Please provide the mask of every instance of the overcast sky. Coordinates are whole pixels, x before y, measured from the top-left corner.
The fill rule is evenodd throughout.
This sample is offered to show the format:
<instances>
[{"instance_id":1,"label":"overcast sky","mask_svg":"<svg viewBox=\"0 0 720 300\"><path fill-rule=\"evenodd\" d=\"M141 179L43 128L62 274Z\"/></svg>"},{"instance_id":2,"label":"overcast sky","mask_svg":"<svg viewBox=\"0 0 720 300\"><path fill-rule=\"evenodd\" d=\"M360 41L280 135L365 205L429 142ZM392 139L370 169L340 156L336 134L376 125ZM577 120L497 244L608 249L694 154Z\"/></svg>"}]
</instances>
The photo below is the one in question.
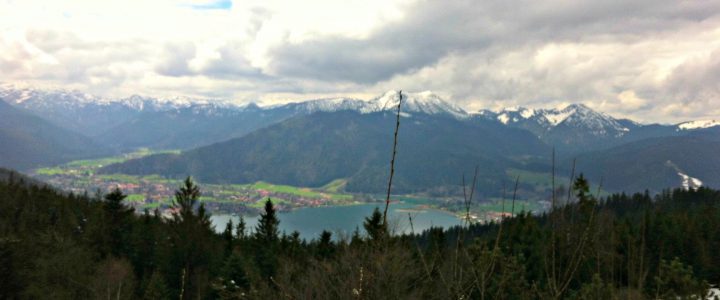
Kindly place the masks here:
<instances>
[{"instance_id":1,"label":"overcast sky","mask_svg":"<svg viewBox=\"0 0 720 300\"><path fill-rule=\"evenodd\" d=\"M387 90L432 91L470 111L510 106L551 107L580 102L604 112L641 121L672 122L703 118L720 119L720 1L639 0L578 1L574 0L425 1L353 0L253 1L171 0L74 1L0 0L0 81L42 87L68 88L111 97L134 95L207 97L249 102L274 103L335 96L370 98Z\"/></svg>"}]
</instances>

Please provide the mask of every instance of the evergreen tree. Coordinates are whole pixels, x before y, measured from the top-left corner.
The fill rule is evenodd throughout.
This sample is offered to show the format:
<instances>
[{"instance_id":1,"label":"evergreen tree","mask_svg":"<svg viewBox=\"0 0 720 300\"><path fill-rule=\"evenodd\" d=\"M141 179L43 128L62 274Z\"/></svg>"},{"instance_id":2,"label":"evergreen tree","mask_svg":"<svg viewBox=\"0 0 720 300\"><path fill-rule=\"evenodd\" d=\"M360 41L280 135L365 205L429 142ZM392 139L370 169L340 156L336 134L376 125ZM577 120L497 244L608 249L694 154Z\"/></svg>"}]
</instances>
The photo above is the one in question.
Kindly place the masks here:
<instances>
[{"instance_id":1,"label":"evergreen tree","mask_svg":"<svg viewBox=\"0 0 720 300\"><path fill-rule=\"evenodd\" d=\"M270 199L268 199L265 204L264 210L256 227L254 235L256 256L255 254L256 263L259 269L261 276L269 280L276 272L278 261L279 225L279 221L276 215L276 211Z\"/></svg>"},{"instance_id":2,"label":"evergreen tree","mask_svg":"<svg viewBox=\"0 0 720 300\"><path fill-rule=\"evenodd\" d=\"M242 298L242 297L250 287L250 281L245 270L245 262L242 256L237 252L233 252L225 261L222 272L222 278L221 285L218 289L219 295L224 299L233 299Z\"/></svg>"},{"instance_id":3,"label":"evergreen tree","mask_svg":"<svg viewBox=\"0 0 720 300\"><path fill-rule=\"evenodd\" d=\"M254 236L257 240L261 241L266 244L274 243L278 240L279 232L279 221L276 214L276 211L271 200L269 199L265 202L264 211L261 215L260 219L256 227Z\"/></svg>"},{"instance_id":4,"label":"evergreen tree","mask_svg":"<svg viewBox=\"0 0 720 300\"><path fill-rule=\"evenodd\" d=\"M246 237L246 224L244 219L243 216L240 216L239 222L238 222L236 230L236 239L240 241L243 241Z\"/></svg>"},{"instance_id":5,"label":"evergreen tree","mask_svg":"<svg viewBox=\"0 0 720 300\"><path fill-rule=\"evenodd\" d=\"M323 230L323 232L321 233L318 245L317 255L321 258L327 258L333 255L334 251L335 251L334 246L331 239L332 235L329 231Z\"/></svg>"},{"instance_id":6,"label":"evergreen tree","mask_svg":"<svg viewBox=\"0 0 720 300\"><path fill-rule=\"evenodd\" d=\"M707 294L709 286L707 282L698 279L694 277L692 266L687 266L680 261L676 256L672 261L661 260L657 276L655 276L656 292L655 299L703 299Z\"/></svg>"},{"instance_id":7,"label":"evergreen tree","mask_svg":"<svg viewBox=\"0 0 720 300\"><path fill-rule=\"evenodd\" d=\"M226 227L222 234L223 239L225 243L225 257L226 257L231 254L234 247L233 223L231 218L226 225Z\"/></svg>"},{"instance_id":8,"label":"evergreen tree","mask_svg":"<svg viewBox=\"0 0 720 300\"><path fill-rule=\"evenodd\" d=\"M127 197L119 188L115 188L111 193L105 195L103 206L105 214L105 231L107 235L107 245L105 250L115 256L120 256L120 254L127 253L126 249L128 245L128 237L131 229L130 218L133 215L134 209L126 207L123 203L124 199Z\"/></svg>"},{"instance_id":9,"label":"evergreen tree","mask_svg":"<svg viewBox=\"0 0 720 300\"><path fill-rule=\"evenodd\" d=\"M145 300L159 300L170 299L170 293L162 274L156 270L152 275L146 287L142 298Z\"/></svg>"},{"instance_id":10,"label":"evergreen tree","mask_svg":"<svg viewBox=\"0 0 720 300\"><path fill-rule=\"evenodd\" d=\"M371 241L379 241L385 238L388 233L386 224L383 221L383 216L379 209L376 207L371 215L371 216L365 218L363 225L365 230L369 237Z\"/></svg>"},{"instance_id":11,"label":"evergreen tree","mask_svg":"<svg viewBox=\"0 0 720 300\"><path fill-rule=\"evenodd\" d=\"M196 213L195 211L200 195L200 191L191 178L187 177L180 189L175 194L174 207L179 210L174 216L172 224L174 230L173 243L176 248L175 252L176 266L181 268L174 270L180 276L178 289L182 299L191 299L200 297L202 281L198 276L205 276L205 271L212 257L209 248L212 244L209 240L213 235L210 218L205 209L204 204L200 204Z\"/></svg>"}]
</instances>

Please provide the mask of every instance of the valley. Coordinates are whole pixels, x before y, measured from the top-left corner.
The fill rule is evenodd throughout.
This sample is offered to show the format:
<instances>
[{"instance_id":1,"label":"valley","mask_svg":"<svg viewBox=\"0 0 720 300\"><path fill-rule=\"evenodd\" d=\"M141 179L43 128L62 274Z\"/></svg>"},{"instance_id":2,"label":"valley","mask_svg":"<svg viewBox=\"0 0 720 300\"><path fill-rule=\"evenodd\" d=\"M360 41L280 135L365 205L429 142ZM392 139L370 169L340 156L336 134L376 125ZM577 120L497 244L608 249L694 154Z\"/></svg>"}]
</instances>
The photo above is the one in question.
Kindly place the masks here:
<instances>
[{"instance_id":1,"label":"valley","mask_svg":"<svg viewBox=\"0 0 720 300\"><path fill-rule=\"evenodd\" d=\"M98 170L108 165L159 154L178 154L178 150L157 151L146 149L136 151L120 155L96 159L74 161L56 166L34 169L29 174L33 177L65 191L80 194L106 193L117 187L127 194L126 202L138 212L157 210L164 215L170 215L172 211L172 203L175 191L184 178L173 178L159 175L99 174ZM223 184L198 182L203 190L200 200L209 211L220 216L241 215L252 218L258 215L266 199L271 198L280 212L289 212L304 208L332 207L360 205L364 207L383 204L385 195L344 192L347 180L337 179L321 187L313 188L274 184L261 181L249 184ZM455 215L458 220L465 218L465 208L461 197L432 197L421 194L393 195L393 206L402 205L398 213L404 215L409 212L441 211ZM499 219L511 209L510 196L504 201L499 197L490 197L475 201L471 208L471 221L478 222ZM538 194L529 199L516 201L516 213L523 211L540 212L546 209L548 204ZM528 176L527 184L538 184L537 191L544 191L547 180L542 179L542 175L523 171L522 176ZM517 170L508 170L509 174L519 174ZM364 212L368 209L360 209Z\"/></svg>"}]
</instances>

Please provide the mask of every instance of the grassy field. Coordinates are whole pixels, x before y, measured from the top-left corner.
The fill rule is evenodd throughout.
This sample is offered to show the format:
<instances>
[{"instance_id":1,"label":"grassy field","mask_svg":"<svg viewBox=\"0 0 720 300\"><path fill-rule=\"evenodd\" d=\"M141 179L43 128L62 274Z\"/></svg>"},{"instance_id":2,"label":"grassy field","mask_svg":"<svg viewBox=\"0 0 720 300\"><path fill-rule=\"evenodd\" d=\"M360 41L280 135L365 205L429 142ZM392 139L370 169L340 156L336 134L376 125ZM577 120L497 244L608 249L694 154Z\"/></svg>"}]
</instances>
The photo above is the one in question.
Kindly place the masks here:
<instances>
[{"instance_id":1,"label":"grassy field","mask_svg":"<svg viewBox=\"0 0 720 300\"><path fill-rule=\"evenodd\" d=\"M347 183L347 179L336 179L322 187L321 189L328 192L332 193L336 193L340 191L345 187Z\"/></svg>"},{"instance_id":2,"label":"grassy field","mask_svg":"<svg viewBox=\"0 0 720 300\"><path fill-rule=\"evenodd\" d=\"M145 200L145 195L143 194L129 194L125 199L125 201L132 202L144 202Z\"/></svg>"}]
</instances>

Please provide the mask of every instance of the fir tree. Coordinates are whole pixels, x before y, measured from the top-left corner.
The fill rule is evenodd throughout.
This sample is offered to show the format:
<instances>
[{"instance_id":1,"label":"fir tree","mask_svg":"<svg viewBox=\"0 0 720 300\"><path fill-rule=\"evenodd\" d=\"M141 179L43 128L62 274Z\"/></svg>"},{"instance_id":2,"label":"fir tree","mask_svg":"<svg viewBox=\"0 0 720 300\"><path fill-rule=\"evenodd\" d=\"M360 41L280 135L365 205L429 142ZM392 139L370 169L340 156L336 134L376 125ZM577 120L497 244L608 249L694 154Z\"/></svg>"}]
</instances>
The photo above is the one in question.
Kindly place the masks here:
<instances>
[{"instance_id":1,"label":"fir tree","mask_svg":"<svg viewBox=\"0 0 720 300\"><path fill-rule=\"evenodd\" d=\"M132 215L134 210L125 206L123 202L126 197L118 187L104 197L105 201L103 206L105 214L105 224L107 243L107 251L114 256L118 256L122 253L126 253L125 249L128 245L127 241L130 229L130 218Z\"/></svg>"},{"instance_id":2,"label":"fir tree","mask_svg":"<svg viewBox=\"0 0 720 300\"><path fill-rule=\"evenodd\" d=\"M226 227L222 234L223 239L225 243L225 255L226 257L231 254L232 251L234 247L234 246L233 223L231 218L226 225Z\"/></svg>"},{"instance_id":3,"label":"fir tree","mask_svg":"<svg viewBox=\"0 0 720 300\"><path fill-rule=\"evenodd\" d=\"M245 262L242 256L237 252L233 252L225 261L222 272L223 276L222 287L220 291L220 296L224 298L237 298L250 288L250 283L249 279L245 270Z\"/></svg>"},{"instance_id":4,"label":"fir tree","mask_svg":"<svg viewBox=\"0 0 720 300\"><path fill-rule=\"evenodd\" d=\"M244 219L243 216L240 216L239 221L236 228L236 239L240 241L244 240L246 237L246 224Z\"/></svg>"},{"instance_id":5,"label":"fir tree","mask_svg":"<svg viewBox=\"0 0 720 300\"><path fill-rule=\"evenodd\" d=\"M190 299L198 297L199 289L202 282L196 277L201 275L198 271L205 268L210 262L211 258L209 251L210 244L209 240L214 233L211 227L210 217L204 208L204 204L200 204L196 213L194 209L200 196L199 188L195 184L190 177L187 177L180 189L175 194L174 207L180 211L174 215L173 222L174 235L173 240L176 248L175 253L177 262L180 269L176 271L180 276L180 282L179 291L182 299Z\"/></svg>"},{"instance_id":6,"label":"fir tree","mask_svg":"<svg viewBox=\"0 0 720 300\"><path fill-rule=\"evenodd\" d=\"M255 230L255 238L267 244L276 242L278 240L279 230L279 221L276 215L276 211L271 200L269 199L265 202L264 211L261 215L258 223Z\"/></svg>"},{"instance_id":7,"label":"fir tree","mask_svg":"<svg viewBox=\"0 0 720 300\"><path fill-rule=\"evenodd\" d=\"M384 239L387 234L388 234L386 225L383 221L383 215L376 206L371 216L365 218L365 220L363 224L364 228L368 235L371 241L378 241Z\"/></svg>"},{"instance_id":8,"label":"fir tree","mask_svg":"<svg viewBox=\"0 0 720 300\"><path fill-rule=\"evenodd\" d=\"M261 276L269 280L276 272L278 261L278 249L279 221L276 215L276 211L270 199L268 199L265 204L264 212L261 214L260 219L255 229L254 238L256 246L256 255L255 257Z\"/></svg>"},{"instance_id":9,"label":"fir tree","mask_svg":"<svg viewBox=\"0 0 720 300\"><path fill-rule=\"evenodd\" d=\"M334 252L334 246L331 239L332 235L329 231L323 230L323 232L321 233L318 245L317 255L321 258L327 258L331 256Z\"/></svg>"}]
</instances>

